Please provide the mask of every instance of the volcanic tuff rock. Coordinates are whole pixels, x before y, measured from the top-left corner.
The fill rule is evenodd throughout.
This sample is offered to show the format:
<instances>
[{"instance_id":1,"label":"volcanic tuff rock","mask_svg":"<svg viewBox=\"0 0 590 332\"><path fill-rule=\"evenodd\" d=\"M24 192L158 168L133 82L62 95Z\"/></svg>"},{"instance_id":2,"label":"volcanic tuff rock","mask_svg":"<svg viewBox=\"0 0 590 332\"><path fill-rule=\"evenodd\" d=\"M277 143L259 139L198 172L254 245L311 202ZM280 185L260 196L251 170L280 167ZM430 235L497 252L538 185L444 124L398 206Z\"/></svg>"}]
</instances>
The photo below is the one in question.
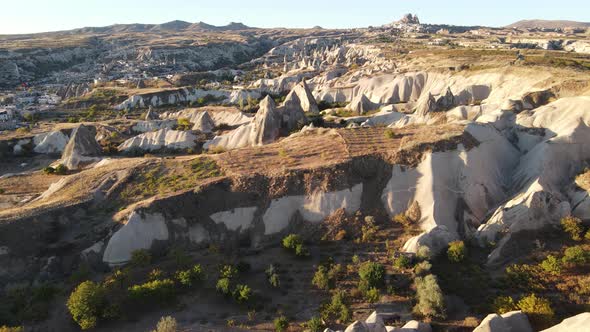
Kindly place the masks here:
<instances>
[{"instance_id":1,"label":"volcanic tuff rock","mask_svg":"<svg viewBox=\"0 0 590 332\"><path fill-rule=\"evenodd\" d=\"M126 152L131 152L136 149L147 151L155 151L163 149L168 149L179 150L193 148L196 144L196 136L188 131L184 131L172 130L164 128L154 132L150 132L138 135L127 140L118 147L119 151Z\"/></svg>"},{"instance_id":2,"label":"volcanic tuff rock","mask_svg":"<svg viewBox=\"0 0 590 332\"><path fill-rule=\"evenodd\" d=\"M73 130L71 137L62 154L61 163L65 165L69 169L77 169L98 160L98 156L102 155L102 149L95 139L96 133L96 128L83 125L81 125Z\"/></svg>"}]
</instances>

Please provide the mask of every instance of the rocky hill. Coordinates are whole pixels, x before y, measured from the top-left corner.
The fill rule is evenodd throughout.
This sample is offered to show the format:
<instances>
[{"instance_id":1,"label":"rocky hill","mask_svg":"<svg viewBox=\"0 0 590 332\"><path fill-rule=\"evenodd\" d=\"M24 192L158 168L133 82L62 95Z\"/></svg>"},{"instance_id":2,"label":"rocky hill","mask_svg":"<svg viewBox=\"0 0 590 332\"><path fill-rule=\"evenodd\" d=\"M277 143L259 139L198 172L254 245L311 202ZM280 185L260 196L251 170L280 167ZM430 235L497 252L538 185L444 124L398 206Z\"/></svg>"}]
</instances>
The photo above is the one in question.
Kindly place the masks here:
<instances>
[{"instance_id":1,"label":"rocky hill","mask_svg":"<svg viewBox=\"0 0 590 332\"><path fill-rule=\"evenodd\" d=\"M574 31L525 31L462 27L456 30L421 24L413 14L391 25L361 29L246 29L237 23L221 32L205 24L176 21L158 26L133 25L114 32L82 31L27 38L11 36L1 38L6 87L24 77L35 83L2 90L2 119L7 125L0 135L0 326L24 327L26 331L271 331L558 331L582 331L589 325L590 269L590 63L586 34Z\"/></svg>"},{"instance_id":2,"label":"rocky hill","mask_svg":"<svg viewBox=\"0 0 590 332\"><path fill-rule=\"evenodd\" d=\"M543 29L553 29L576 28L581 28L583 29L590 28L590 22L581 22L562 20L522 20L506 26L507 28L530 29L540 28Z\"/></svg>"}]
</instances>

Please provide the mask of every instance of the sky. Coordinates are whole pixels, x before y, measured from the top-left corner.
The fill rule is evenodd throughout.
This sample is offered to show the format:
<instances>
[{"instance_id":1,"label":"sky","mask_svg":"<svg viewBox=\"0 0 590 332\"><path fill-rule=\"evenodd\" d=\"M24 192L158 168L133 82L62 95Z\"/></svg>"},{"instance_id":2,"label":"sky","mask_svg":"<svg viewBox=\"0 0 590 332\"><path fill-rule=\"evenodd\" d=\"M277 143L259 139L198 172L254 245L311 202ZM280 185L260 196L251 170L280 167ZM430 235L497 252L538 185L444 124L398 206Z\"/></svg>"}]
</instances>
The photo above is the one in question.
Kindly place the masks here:
<instances>
[{"instance_id":1,"label":"sky","mask_svg":"<svg viewBox=\"0 0 590 332\"><path fill-rule=\"evenodd\" d=\"M0 0L0 34L13 34L65 30L84 27L128 23L162 23L174 20L193 22L201 21L216 25L224 25L233 21L256 27L279 27L304 28L318 25L327 28L341 28L377 26L397 20L405 13L416 13L423 23L442 23L460 25L504 26L522 19L558 19L590 22L590 0L369 0L206 0L15 0Z\"/></svg>"}]
</instances>

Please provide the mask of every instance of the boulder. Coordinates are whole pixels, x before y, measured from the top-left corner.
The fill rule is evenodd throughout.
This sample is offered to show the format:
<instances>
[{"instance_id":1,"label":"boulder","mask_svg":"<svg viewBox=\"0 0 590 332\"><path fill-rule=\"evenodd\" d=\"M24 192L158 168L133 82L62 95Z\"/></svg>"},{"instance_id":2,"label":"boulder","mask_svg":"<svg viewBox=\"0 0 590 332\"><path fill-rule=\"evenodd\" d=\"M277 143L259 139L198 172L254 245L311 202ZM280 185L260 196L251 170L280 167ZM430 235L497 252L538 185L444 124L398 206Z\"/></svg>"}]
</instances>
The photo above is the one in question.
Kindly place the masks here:
<instances>
[{"instance_id":1,"label":"boulder","mask_svg":"<svg viewBox=\"0 0 590 332\"><path fill-rule=\"evenodd\" d=\"M403 249L406 252L416 253L420 246L427 246L434 255L436 255L444 250L450 242L460 239L456 233L452 232L444 225L440 225L435 227L429 231L425 232L410 239L404 244Z\"/></svg>"},{"instance_id":2,"label":"boulder","mask_svg":"<svg viewBox=\"0 0 590 332\"><path fill-rule=\"evenodd\" d=\"M369 332L369 330L368 326L364 323L359 321L356 321L351 324L345 329L345 332Z\"/></svg>"},{"instance_id":3,"label":"boulder","mask_svg":"<svg viewBox=\"0 0 590 332\"><path fill-rule=\"evenodd\" d=\"M96 132L96 128L83 125L81 125L73 130L71 137L62 154L61 163L65 165L69 169L76 169L92 163L98 160L98 156L102 155L102 149L95 138Z\"/></svg>"},{"instance_id":4,"label":"boulder","mask_svg":"<svg viewBox=\"0 0 590 332\"><path fill-rule=\"evenodd\" d=\"M381 316L375 310L365 321L366 324L368 328L369 332L385 332L387 331L383 320Z\"/></svg>"},{"instance_id":5,"label":"boulder","mask_svg":"<svg viewBox=\"0 0 590 332\"><path fill-rule=\"evenodd\" d=\"M431 328L430 324L417 321L413 320L408 322L403 326L402 325L402 330L406 329L408 330L412 330L418 332L432 332L432 328Z\"/></svg>"},{"instance_id":6,"label":"boulder","mask_svg":"<svg viewBox=\"0 0 590 332\"><path fill-rule=\"evenodd\" d=\"M540 332L590 332L590 312L586 312L566 319L561 322L561 323L550 328Z\"/></svg>"},{"instance_id":7,"label":"boulder","mask_svg":"<svg viewBox=\"0 0 590 332\"><path fill-rule=\"evenodd\" d=\"M520 311L513 311L502 315L494 314L489 315L481 322L479 326L474 329L474 332L533 332L533 330L526 315Z\"/></svg>"}]
</instances>

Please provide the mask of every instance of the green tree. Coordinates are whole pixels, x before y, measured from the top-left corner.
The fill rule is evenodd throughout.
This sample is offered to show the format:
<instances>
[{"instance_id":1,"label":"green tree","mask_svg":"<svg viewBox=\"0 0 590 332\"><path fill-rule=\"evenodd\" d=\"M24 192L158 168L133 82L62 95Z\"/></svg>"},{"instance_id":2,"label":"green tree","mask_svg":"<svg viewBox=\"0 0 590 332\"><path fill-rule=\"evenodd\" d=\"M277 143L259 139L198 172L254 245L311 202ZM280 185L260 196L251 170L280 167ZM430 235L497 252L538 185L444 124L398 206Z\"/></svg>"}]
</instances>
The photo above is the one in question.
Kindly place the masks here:
<instances>
[{"instance_id":1,"label":"green tree","mask_svg":"<svg viewBox=\"0 0 590 332\"><path fill-rule=\"evenodd\" d=\"M379 288L383 286L384 282L385 274L385 270L384 266L378 263L374 262L366 262L361 265L358 273L361 281L366 281L368 288Z\"/></svg>"},{"instance_id":2,"label":"green tree","mask_svg":"<svg viewBox=\"0 0 590 332\"><path fill-rule=\"evenodd\" d=\"M322 332L324 328L324 326L321 317L317 316L313 316L311 319L304 324L307 332Z\"/></svg>"},{"instance_id":3,"label":"green tree","mask_svg":"<svg viewBox=\"0 0 590 332\"><path fill-rule=\"evenodd\" d=\"M282 315L274 319L274 323L275 331L278 332L282 332L286 330L289 326L289 320L284 316Z\"/></svg>"},{"instance_id":4,"label":"green tree","mask_svg":"<svg viewBox=\"0 0 590 332\"><path fill-rule=\"evenodd\" d=\"M581 241L583 235L584 229L582 225L582 222L578 217L568 216L561 219L561 224L562 228L573 240L577 241Z\"/></svg>"},{"instance_id":5,"label":"green tree","mask_svg":"<svg viewBox=\"0 0 590 332\"><path fill-rule=\"evenodd\" d=\"M252 291L250 287L246 285L244 285L238 284L234 290L233 295L234 299L239 303L245 303L249 301L250 301L252 295Z\"/></svg>"},{"instance_id":6,"label":"green tree","mask_svg":"<svg viewBox=\"0 0 590 332\"><path fill-rule=\"evenodd\" d=\"M351 313L347 303L347 300L344 292L338 291L333 294L330 302L322 306L321 311L321 316L324 321L329 322L334 322L339 321L340 323L344 323L348 322L351 318Z\"/></svg>"},{"instance_id":7,"label":"green tree","mask_svg":"<svg viewBox=\"0 0 590 332\"><path fill-rule=\"evenodd\" d=\"M447 254L449 261L456 263L460 262L464 260L466 254L466 250L465 245L463 241L455 241L450 243L449 244L449 248L448 246Z\"/></svg>"},{"instance_id":8,"label":"green tree","mask_svg":"<svg viewBox=\"0 0 590 332\"><path fill-rule=\"evenodd\" d=\"M518 310L518 307L514 302L513 298L509 296L498 296L494 301L492 306L494 311L495 312L499 314L504 314L513 311Z\"/></svg>"},{"instance_id":9,"label":"green tree","mask_svg":"<svg viewBox=\"0 0 590 332\"><path fill-rule=\"evenodd\" d=\"M166 316L168 317L162 317L158 323L156 329L151 331L152 332L177 332L178 330L178 325L176 319L170 316Z\"/></svg>"},{"instance_id":10,"label":"green tree","mask_svg":"<svg viewBox=\"0 0 590 332\"><path fill-rule=\"evenodd\" d=\"M548 299L537 297L534 293L521 299L518 303L518 308L528 316L533 326L538 329L542 329L548 327L553 323L554 319L554 312Z\"/></svg>"},{"instance_id":11,"label":"green tree","mask_svg":"<svg viewBox=\"0 0 590 332\"><path fill-rule=\"evenodd\" d=\"M558 260L555 256L551 255L548 255L546 259L541 262L541 266L543 270L550 274L557 275L561 274L562 269L562 265L560 260Z\"/></svg>"},{"instance_id":12,"label":"green tree","mask_svg":"<svg viewBox=\"0 0 590 332\"><path fill-rule=\"evenodd\" d=\"M90 281L85 281L76 287L76 288L71 294L67 302L67 307L75 322L84 330L94 328L97 324L106 306L106 301L104 289L101 285Z\"/></svg>"},{"instance_id":13,"label":"green tree","mask_svg":"<svg viewBox=\"0 0 590 332\"><path fill-rule=\"evenodd\" d=\"M318 288L323 290L327 290L331 289L334 285L331 282L328 276L328 270L326 266L322 265L320 265L315 273L313 278L312 280L312 284Z\"/></svg>"},{"instance_id":14,"label":"green tree","mask_svg":"<svg viewBox=\"0 0 590 332\"><path fill-rule=\"evenodd\" d=\"M203 272L200 264L196 264L190 269L176 272L176 278L182 286L190 287L194 286L196 283L200 282L203 278Z\"/></svg>"},{"instance_id":15,"label":"green tree","mask_svg":"<svg viewBox=\"0 0 590 332\"><path fill-rule=\"evenodd\" d=\"M375 303L379 301L380 297L380 293L378 289L373 287L374 288L370 288L365 294L365 297L368 303Z\"/></svg>"},{"instance_id":16,"label":"green tree","mask_svg":"<svg viewBox=\"0 0 590 332\"><path fill-rule=\"evenodd\" d=\"M415 309L417 312L427 317L434 318L445 318L446 316L445 310L444 297L441 289L435 276L431 274L424 277L417 277L415 280L417 296L417 302Z\"/></svg>"},{"instance_id":17,"label":"green tree","mask_svg":"<svg viewBox=\"0 0 590 332\"><path fill-rule=\"evenodd\" d=\"M582 265L587 263L589 259L589 255L587 251L583 247L579 246L573 246L575 247L570 247L566 249L562 258L563 263L575 266Z\"/></svg>"},{"instance_id":18,"label":"green tree","mask_svg":"<svg viewBox=\"0 0 590 332\"><path fill-rule=\"evenodd\" d=\"M231 282L229 278L220 278L217 282L216 286L216 290L224 295L229 295L230 293Z\"/></svg>"}]
</instances>

